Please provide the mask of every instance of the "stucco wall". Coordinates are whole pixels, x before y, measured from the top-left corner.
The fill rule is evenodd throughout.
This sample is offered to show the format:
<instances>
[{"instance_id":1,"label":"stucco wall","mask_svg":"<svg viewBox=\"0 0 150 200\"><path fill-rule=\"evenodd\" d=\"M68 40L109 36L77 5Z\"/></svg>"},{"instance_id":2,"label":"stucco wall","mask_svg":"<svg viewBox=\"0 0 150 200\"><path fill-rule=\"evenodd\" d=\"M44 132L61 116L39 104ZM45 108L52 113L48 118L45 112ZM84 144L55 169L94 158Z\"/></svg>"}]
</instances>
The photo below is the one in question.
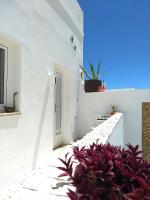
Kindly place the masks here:
<instances>
[{"instance_id":1,"label":"stucco wall","mask_svg":"<svg viewBox=\"0 0 150 200\"><path fill-rule=\"evenodd\" d=\"M110 124L114 123L115 125L114 129L113 129L112 133L107 141L108 142L113 145L118 146L124 147L124 115L120 113L116 113L116 114L111 116L111 118L115 120L114 121L112 120L112 123L110 120ZM118 118L118 119L115 118L119 117Z\"/></svg>"},{"instance_id":2,"label":"stucco wall","mask_svg":"<svg viewBox=\"0 0 150 200\"><path fill-rule=\"evenodd\" d=\"M82 139L76 141L73 145L78 147L81 148L84 146L88 147L94 143L104 144L109 143L113 145L124 146L124 125L123 114L118 112L111 116L106 120L96 126L91 128L85 135Z\"/></svg>"},{"instance_id":3,"label":"stucco wall","mask_svg":"<svg viewBox=\"0 0 150 200\"><path fill-rule=\"evenodd\" d=\"M48 1L32 0L28 1L12 0L2 0L0 3L1 12L0 13L0 40L12 41L20 48L20 54L17 54L15 59L18 61L19 70L19 74L13 74L14 78L12 82L12 86L14 91L19 88L20 101L18 101L19 106L17 107L21 114L12 116L4 116L0 117L0 164L1 168L0 173L0 188L15 178L30 171L36 164L47 158L52 147L53 143L53 138L54 102L54 93L53 78L54 64L59 65L61 69L69 74L66 78L66 82L68 86L68 90L66 98L69 100L65 102L67 109L64 117L66 122L64 132L63 140L65 144L77 136L71 134L74 133L74 122L78 115L77 111L79 67L78 67L82 62L82 37L78 38L73 29L72 21L70 19L70 27L60 16L56 9L54 9ZM75 41L77 48L75 53L69 37L75 34ZM82 11L77 9L72 8L75 14L70 17L72 18L78 14L82 20ZM79 25L75 18L79 35L83 35L82 30L82 21ZM15 82L15 75L20 80ZM75 0L71 2L76 5L77 2ZM60 9L64 10L61 3ZM67 7L66 5L65 10L67 13ZM67 15L70 16L70 10Z\"/></svg>"},{"instance_id":4,"label":"stucco wall","mask_svg":"<svg viewBox=\"0 0 150 200\"><path fill-rule=\"evenodd\" d=\"M80 120L80 137L82 137L90 128L95 122L96 118L99 113L103 114L112 112L111 111L111 104L119 105L118 106L118 111L124 113L124 126L125 134L124 138L125 144L130 143L134 144L134 145L138 144L142 147L142 102L149 102L150 100L150 90L118 90L114 91L108 90L108 91L101 93L87 93L81 92L80 101L80 106L79 108L80 112L79 116Z\"/></svg>"}]
</instances>

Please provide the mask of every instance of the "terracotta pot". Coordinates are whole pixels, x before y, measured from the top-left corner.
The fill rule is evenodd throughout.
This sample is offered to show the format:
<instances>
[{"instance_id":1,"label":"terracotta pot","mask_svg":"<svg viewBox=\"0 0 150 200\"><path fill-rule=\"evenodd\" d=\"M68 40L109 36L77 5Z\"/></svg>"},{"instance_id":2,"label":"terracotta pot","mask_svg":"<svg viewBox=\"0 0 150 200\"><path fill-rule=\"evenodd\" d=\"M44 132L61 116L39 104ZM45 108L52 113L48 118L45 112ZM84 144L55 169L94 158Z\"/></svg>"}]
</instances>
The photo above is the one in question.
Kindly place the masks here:
<instances>
[{"instance_id":1,"label":"terracotta pot","mask_svg":"<svg viewBox=\"0 0 150 200\"><path fill-rule=\"evenodd\" d=\"M86 92L99 92L99 89L102 85L102 81L98 80L85 80L84 84L86 85L84 85L85 91Z\"/></svg>"},{"instance_id":2,"label":"terracotta pot","mask_svg":"<svg viewBox=\"0 0 150 200\"><path fill-rule=\"evenodd\" d=\"M99 92L104 92L105 90L105 86L102 84L99 88Z\"/></svg>"},{"instance_id":3,"label":"terracotta pot","mask_svg":"<svg viewBox=\"0 0 150 200\"><path fill-rule=\"evenodd\" d=\"M117 112L113 111L111 112L111 116L115 114Z\"/></svg>"}]
</instances>

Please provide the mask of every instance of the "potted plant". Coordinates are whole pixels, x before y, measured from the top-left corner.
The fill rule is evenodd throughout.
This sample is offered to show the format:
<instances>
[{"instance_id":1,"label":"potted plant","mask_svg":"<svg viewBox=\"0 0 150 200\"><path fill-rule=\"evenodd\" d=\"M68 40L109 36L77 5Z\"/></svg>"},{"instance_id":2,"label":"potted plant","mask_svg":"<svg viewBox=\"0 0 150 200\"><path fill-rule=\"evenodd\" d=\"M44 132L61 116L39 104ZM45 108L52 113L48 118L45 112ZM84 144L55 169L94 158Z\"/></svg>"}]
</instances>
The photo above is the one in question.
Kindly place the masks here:
<instances>
[{"instance_id":1,"label":"potted plant","mask_svg":"<svg viewBox=\"0 0 150 200\"><path fill-rule=\"evenodd\" d=\"M112 110L111 115L114 115L117 111L118 105L111 105Z\"/></svg>"},{"instance_id":2,"label":"potted plant","mask_svg":"<svg viewBox=\"0 0 150 200\"><path fill-rule=\"evenodd\" d=\"M87 79L85 81L84 79L84 84L85 92L97 92L102 91L103 84L101 83L104 83L100 80L99 79L100 75L101 77L100 69L101 65L99 62L97 69L97 71L95 71L94 67L91 63L90 65L91 73L91 77L85 68L80 65L81 71L82 69L81 76L83 79L83 75L84 73Z\"/></svg>"}]
</instances>

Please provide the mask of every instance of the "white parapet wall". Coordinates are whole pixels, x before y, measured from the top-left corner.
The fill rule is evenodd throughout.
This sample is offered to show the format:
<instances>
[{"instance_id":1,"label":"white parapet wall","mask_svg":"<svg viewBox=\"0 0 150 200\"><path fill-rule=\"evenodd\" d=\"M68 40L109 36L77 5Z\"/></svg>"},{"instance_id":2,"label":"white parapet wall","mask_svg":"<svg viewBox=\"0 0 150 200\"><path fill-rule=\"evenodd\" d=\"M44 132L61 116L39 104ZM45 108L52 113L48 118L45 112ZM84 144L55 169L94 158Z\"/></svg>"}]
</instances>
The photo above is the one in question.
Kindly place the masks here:
<instances>
[{"instance_id":1,"label":"white parapet wall","mask_svg":"<svg viewBox=\"0 0 150 200\"><path fill-rule=\"evenodd\" d=\"M125 90L106 90L105 92L93 93L85 93L81 90L80 100L80 104L79 108L80 114L79 113L80 121L80 137L84 136L90 129L90 127L94 125L97 115L102 114L107 114L111 112L111 105L117 105L118 107L118 112L120 112L124 113L124 140L125 144L130 143L134 145L140 145L140 148L142 148L142 103L145 102L150 102L150 90L133 90L127 89Z\"/></svg>"},{"instance_id":2,"label":"white parapet wall","mask_svg":"<svg viewBox=\"0 0 150 200\"><path fill-rule=\"evenodd\" d=\"M100 145L101 143L104 144L109 143L113 145L118 146L124 147L124 131L123 114L121 113L117 113L115 114L107 119L107 120L100 124L95 127L91 127L91 130L81 139L77 141L74 145L77 145L81 147L84 146L88 146L93 144L94 141L94 143L98 142Z\"/></svg>"},{"instance_id":3,"label":"white parapet wall","mask_svg":"<svg viewBox=\"0 0 150 200\"><path fill-rule=\"evenodd\" d=\"M123 113L117 113L112 116L111 117L111 118L106 121L108 121L107 123L113 126L113 129L111 134L110 134L108 139L107 142L108 143L112 144L112 145L124 147L124 117Z\"/></svg>"}]
</instances>

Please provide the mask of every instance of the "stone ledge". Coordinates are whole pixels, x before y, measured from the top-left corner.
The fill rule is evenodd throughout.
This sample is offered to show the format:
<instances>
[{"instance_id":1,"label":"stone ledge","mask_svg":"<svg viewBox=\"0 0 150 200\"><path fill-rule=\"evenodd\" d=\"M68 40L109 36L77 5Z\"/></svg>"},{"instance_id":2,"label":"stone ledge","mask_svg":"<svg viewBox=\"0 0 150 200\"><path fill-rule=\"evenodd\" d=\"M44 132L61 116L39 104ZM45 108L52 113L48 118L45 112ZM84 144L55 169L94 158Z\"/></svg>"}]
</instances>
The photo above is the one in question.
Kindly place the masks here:
<instances>
[{"instance_id":1,"label":"stone ledge","mask_svg":"<svg viewBox=\"0 0 150 200\"><path fill-rule=\"evenodd\" d=\"M22 113L20 112L13 112L7 113L9 112L2 112L4 113L0 113L0 117L9 116L20 115Z\"/></svg>"},{"instance_id":2,"label":"stone ledge","mask_svg":"<svg viewBox=\"0 0 150 200\"><path fill-rule=\"evenodd\" d=\"M77 142L74 143L74 147L76 145L77 147L77 145L81 147L84 146L88 146L92 144L94 143L92 142L97 142L98 139L98 143L100 143L105 144L109 142L109 139L110 137L113 133L113 131L119 122L121 118L123 115L123 113L116 113L101 124L94 128L92 128L93 130L87 133L82 139L77 141Z\"/></svg>"}]
</instances>

